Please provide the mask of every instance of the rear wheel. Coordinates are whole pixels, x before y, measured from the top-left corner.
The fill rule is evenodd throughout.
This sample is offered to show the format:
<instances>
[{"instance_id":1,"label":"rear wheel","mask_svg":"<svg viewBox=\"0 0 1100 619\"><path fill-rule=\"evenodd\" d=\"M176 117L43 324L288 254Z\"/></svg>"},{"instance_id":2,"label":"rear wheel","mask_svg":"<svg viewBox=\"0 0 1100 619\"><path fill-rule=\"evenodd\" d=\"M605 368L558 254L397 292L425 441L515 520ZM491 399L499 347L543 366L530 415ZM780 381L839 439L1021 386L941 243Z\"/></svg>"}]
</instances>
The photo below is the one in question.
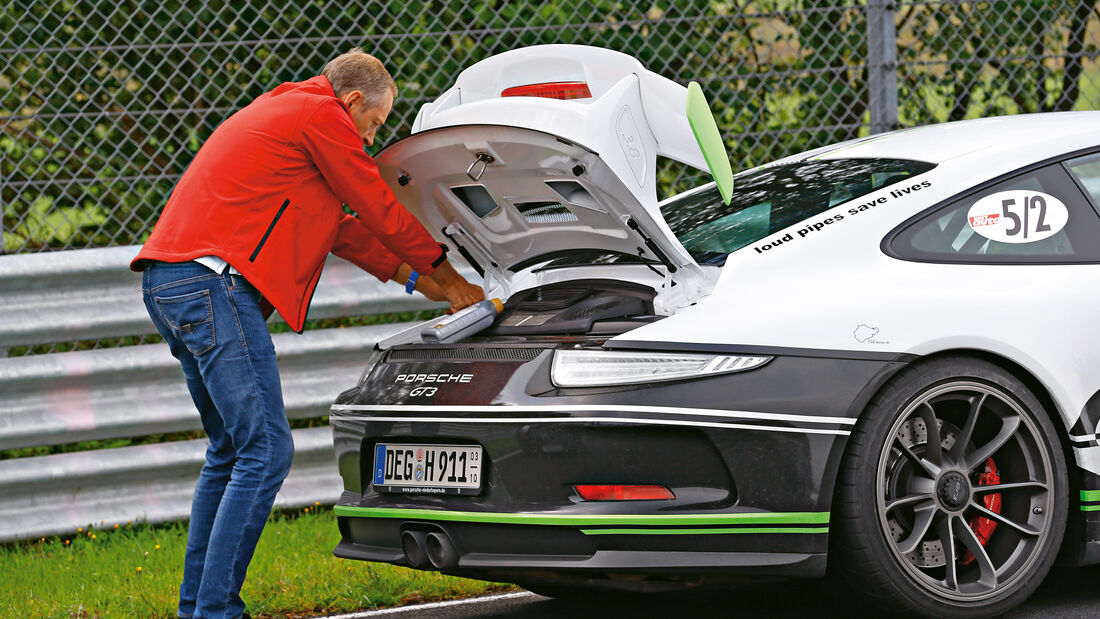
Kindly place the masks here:
<instances>
[{"instance_id":1,"label":"rear wheel","mask_svg":"<svg viewBox=\"0 0 1100 619\"><path fill-rule=\"evenodd\" d=\"M851 438L839 478L833 537L836 565L832 571L861 596L886 609L902 609L932 616L988 616L1006 612L1031 594L1049 570L1062 539L1066 521L1067 487L1065 462L1054 427L1039 401L1023 383L997 365L970 358L946 358L913 366L895 378L871 404Z\"/></svg>"}]
</instances>

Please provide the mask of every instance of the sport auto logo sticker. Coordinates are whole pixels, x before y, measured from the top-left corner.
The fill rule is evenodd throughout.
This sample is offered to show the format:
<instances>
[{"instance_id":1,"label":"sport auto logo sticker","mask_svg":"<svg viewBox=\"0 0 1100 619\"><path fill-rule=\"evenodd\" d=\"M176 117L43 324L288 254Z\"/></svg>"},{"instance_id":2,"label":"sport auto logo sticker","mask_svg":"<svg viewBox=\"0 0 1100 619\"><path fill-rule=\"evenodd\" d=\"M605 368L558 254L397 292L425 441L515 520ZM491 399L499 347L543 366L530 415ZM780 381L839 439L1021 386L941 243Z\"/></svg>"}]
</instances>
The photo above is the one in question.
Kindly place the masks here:
<instances>
[{"instance_id":1,"label":"sport auto logo sticker","mask_svg":"<svg viewBox=\"0 0 1100 619\"><path fill-rule=\"evenodd\" d=\"M978 234L993 241L1018 244L1034 242L1048 238L1060 232L1068 222L1068 210L1064 203L1055 196L1036 191L1022 190L1013 190L992 194L977 201L968 211L968 224Z\"/></svg>"}]
</instances>

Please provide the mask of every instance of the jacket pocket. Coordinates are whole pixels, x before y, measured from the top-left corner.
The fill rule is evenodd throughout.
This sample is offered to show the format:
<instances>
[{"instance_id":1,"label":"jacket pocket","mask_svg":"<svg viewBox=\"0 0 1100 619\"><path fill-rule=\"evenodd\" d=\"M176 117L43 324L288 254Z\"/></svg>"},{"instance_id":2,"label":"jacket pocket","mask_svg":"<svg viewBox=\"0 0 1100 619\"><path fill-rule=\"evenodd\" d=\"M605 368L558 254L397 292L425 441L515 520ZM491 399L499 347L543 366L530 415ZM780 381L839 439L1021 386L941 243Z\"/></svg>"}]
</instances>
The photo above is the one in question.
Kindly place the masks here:
<instances>
[{"instance_id":1,"label":"jacket pocket","mask_svg":"<svg viewBox=\"0 0 1100 619\"><path fill-rule=\"evenodd\" d=\"M177 296L159 297L154 295L153 300L161 314L169 325L174 333L185 345L193 355L200 356L211 350L216 345L213 313L209 290L199 291Z\"/></svg>"},{"instance_id":2,"label":"jacket pocket","mask_svg":"<svg viewBox=\"0 0 1100 619\"><path fill-rule=\"evenodd\" d=\"M277 212L266 231L249 258L249 262L254 262L258 254L266 242L273 229L287 207L290 203L290 199L286 199Z\"/></svg>"}]
</instances>

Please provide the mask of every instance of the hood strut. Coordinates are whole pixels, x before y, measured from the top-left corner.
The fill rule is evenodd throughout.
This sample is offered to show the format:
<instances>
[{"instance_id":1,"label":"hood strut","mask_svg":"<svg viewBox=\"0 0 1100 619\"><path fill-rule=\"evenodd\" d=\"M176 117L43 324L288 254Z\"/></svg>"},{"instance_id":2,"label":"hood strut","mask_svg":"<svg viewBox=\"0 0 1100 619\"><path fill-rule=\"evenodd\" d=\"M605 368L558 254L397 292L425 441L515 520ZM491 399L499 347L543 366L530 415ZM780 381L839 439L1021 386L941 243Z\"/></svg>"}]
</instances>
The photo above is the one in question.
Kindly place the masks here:
<instances>
[{"instance_id":1,"label":"hood strut","mask_svg":"<svg viewBox=\"0 0 1100 619\"><path fill-rule=\"evenodd\" d=\"M628 227L636 232L642 239L646 246L671 273L677 272L677 267L650 237L646 234L632 217L628 217L626 221Z\"/></svg>"},{"instance_id":2,"label":"hood strut","mask_svg":"<svg viewBox=\"0 0 1100 619\"><path fill-rule=\"evenodd\" d=\"M441 230L442 234L453 244L466 261L477 273L480 277L485 278L485 271L478 261L474 259L465 246L456 239L457 235L451 233L452 226L447 226Z\"/></svg>"}]
</instances>

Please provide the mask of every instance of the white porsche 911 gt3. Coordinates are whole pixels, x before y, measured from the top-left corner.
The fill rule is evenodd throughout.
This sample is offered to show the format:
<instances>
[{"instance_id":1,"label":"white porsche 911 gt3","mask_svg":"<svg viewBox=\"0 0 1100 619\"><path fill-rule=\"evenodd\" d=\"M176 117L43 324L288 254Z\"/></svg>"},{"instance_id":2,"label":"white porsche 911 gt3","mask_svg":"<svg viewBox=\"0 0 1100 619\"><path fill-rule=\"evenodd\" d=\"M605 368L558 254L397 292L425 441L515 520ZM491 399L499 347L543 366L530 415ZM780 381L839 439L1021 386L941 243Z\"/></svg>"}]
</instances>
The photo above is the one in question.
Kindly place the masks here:
<instances>
[{"instance_id":1,"label":"white porsche 911 gt3","mask_svg":"<svg viewBox=\"0 0 1100 619\"><path fill-rule=\"evenodd\" d=\"M389 146L377 158L385 180L437 238L484 276L488 293L507 302L493 327L459 344L426 345L411 330L379 344L359 384L338 396L331 418L345 492L336 509L343 537L336 555L509 582L558 596L596 589L663 591L753 576L822 576L827 570L881 608L964 618L1002 613L1029 596L1056 560L1079 565L1100 563L1100 339L1092 329L1091 285L1100 281L1100 113L1083 112L984 119L902 130L805 152L728 178L713 120L696 95L615 52L576 46L541 46L504 53L468 68L452 89L421 109L412 135ZM713 172L717 181L658 203L655 168L658 154Z\"/></svg>"}]
</instances>

